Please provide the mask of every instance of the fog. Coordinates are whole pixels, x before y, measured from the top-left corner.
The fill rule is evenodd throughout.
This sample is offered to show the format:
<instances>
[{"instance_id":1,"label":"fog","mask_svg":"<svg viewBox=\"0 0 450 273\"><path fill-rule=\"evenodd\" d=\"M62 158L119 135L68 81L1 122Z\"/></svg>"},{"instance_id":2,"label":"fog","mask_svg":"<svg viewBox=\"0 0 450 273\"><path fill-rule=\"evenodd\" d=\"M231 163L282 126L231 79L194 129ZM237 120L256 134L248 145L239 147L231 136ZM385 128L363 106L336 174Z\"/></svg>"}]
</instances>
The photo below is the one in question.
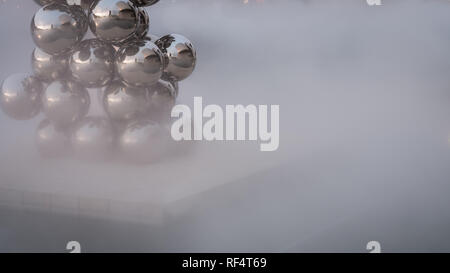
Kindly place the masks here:
<instances>
[{"instance_id":1,"label":"fog","mask_svg":"<svg viewBox=\"0 0 450 273\"><path fill-rule=\"evenodd\" d=\"M179 103L192 105L194 96L203 96L203 104L275 104L280 105L280 148L274 152L260 152L258 142L202 143L183 145L179 152L152 164L134 165L112 158L106 162L84 161L72 158L42 159L34 145L34 132L42 116L30 121L18 122L0 114L0 203L9 209L2 209L0 214L0 251L65 251L65 242L78 239L87 251L276 251L365 251L366 243L373 240L380 241L383 251L450 251L450 197L450 30L450 1L384 0L381 7L370 7L362 0L271 1L243 3L239 1L163 1L148 9L151 19L150 33L161 36L168 33L180 33L190 38L197 50L198 60L197 69L190 78L180 83ZM29 33L29 22L37 7L34 2L13 0L0 3L0 61L0 80L12 73L30 71L30 56L34 46Z\"/></svg>"}]
</instances>

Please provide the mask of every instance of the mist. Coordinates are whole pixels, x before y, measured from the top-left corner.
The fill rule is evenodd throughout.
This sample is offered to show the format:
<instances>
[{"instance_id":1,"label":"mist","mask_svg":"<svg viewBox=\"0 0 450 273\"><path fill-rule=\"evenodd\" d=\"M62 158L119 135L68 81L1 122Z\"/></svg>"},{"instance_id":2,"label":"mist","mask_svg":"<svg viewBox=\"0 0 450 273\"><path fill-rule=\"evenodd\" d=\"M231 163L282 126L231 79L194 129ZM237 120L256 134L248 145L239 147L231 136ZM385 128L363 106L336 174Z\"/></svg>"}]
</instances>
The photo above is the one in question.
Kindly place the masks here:
<instances>
[{"instance_id":1,"label":"mist","mask_svg":"<svg viewBox=\"0 0 450 273\"><path fill-rule=\"evenodd\" d=\"M0 114L0 195L1 213L0 220L0 251L64 251L65 242L78 239L87 251L247 252L318 251L366 252L366 243L375 239L381 243L383 251L450 251L450 197L450 16L450 1L384 0L382 7L372 7L361 1L256 1L192 1L163 1L147 9L150 15L150 33L160 36L170 33L182 33L192 41L197 50L197 68L190 78L180 83L178 103L193 105L193 96L202 96L204 104L280 105L280 133L279 150L272 152L261 152L256 141L178 143L177 152L151 164L135 165L113 158L100 162L70 158L42 159L34 146L34 132L43 115L30 121L18 122ZM15 72L30 72L30 56L34 47L29 31L31 17L38 7L31 1L7 1L0 4L0 32L2 36L0 56L0 80Z\"/></svg>"}]
</instances>

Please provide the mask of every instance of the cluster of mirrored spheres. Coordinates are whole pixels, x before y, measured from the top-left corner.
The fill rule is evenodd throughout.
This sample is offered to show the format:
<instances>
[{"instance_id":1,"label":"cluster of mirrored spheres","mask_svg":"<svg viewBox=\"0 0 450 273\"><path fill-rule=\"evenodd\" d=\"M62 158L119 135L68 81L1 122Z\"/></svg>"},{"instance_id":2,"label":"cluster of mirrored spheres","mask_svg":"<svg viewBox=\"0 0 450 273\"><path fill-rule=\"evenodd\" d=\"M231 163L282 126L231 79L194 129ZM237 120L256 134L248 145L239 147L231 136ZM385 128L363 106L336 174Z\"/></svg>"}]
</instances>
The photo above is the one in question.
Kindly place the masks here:
<instances>
[{"instance_id":1,"label":"cluster of mirrored spheres","mask_svg":"<svg viewBox=\"0 0 450 273\"><path fill-rule=\"evenodd\" d=\"M160 0L35 0L41 7L31 20L31 34L36 47L32 54L31 60L33 74L14 74L5 79L1 87L0 104L3 111L10 117L17 120L29 120L42 112L46 118L37 127L36 142L41 155L54 157L68 154L90 158L101 158L117 152L134 161L152 161L158 158L165 150L170 138L168 122L170 118L170 111L174 104L179 92L178 82L190 76L196 66L196 52L190 41L182 35L174 34L159 37L149 34L149 16L145 8L154 4ZM90 116L89 108L93 99L98 99L103 107L105 115ZM91 38L84 38L90 34Z\"/></svg>"}]
</instances>

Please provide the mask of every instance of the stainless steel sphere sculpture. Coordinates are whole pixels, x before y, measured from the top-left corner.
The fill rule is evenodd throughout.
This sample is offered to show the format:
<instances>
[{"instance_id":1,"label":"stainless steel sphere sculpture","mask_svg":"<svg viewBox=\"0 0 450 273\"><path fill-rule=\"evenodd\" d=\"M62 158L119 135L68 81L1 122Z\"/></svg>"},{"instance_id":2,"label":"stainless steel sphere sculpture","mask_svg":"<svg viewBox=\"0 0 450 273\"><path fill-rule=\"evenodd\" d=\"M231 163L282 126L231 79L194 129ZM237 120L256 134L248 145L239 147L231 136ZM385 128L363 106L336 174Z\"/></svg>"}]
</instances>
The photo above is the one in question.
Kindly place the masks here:
<instances>
[{"instance_id":1,"label":"stainless steel sphere sculpture","mask_svg":"<svg viewBox=\"0 0 450 273\"><path fill-rule=\"evenodd\" d=\"M171 143L169 131L170 112L176 101L179 91L179 82L190 76L196 67L196 51L191 42L180 34L171 34L159 37L149 33L150 17L146 8L155 4L160 0L34 0L40 7L31 20L31 35L36 47L31 55L31 66L32 74L14 74L6 78L1 85L0 94L0 107L7 116L16 120L28 120L41 114L45 116L35 132L36 147L42 156L53 157L72 155L83 158L104 158L115 153L132 162L146 163L156 161L163 157ZM95 99L99 99L97 114L92 115ZM89 31L93 34L86 35Z\"/></svg>"},{"instance_id":2,"label":"stainless steel sphere sculpture","mask_svg":"<svg viewBox=\"0 0 450 273\"><path fill-rule=\"evenodd\" d=\"M31 23L31 31L33 40L38 47L46 53L54 55L63 54L71 51L75 45L82 41L83 38L86 33L88 25L86 16L79 6L70 6L57 3L53 3L42 7L34 16Z\"/></svg>"},{"instance_id":3,"label":"stainless steel sphere sculpture","mask_svg":"<svg viewBox=\"0 0 450 273\"><path fill-rule=\"evenodd\" d=\"M44 88L42 83L34 76L27 74L13 74L3 81L1 88L0 101L1 108L7 115L16 120L25 120L33 118L40 112L41 106L40 100L41 94Z\"/></svg>"},{"instance_id":4,"label":"stainless steel sphere sculpture","mask_svg":"<svg viewBox=\"0 0 450 273\"><path fill-rule=\"evenodd\" d=\"M52 55L47 53L36 47L32 54L31 65L32 63L32 69L36 77L45 82L50 82L57 79L61 78L66 74L68 67L68 55Z\"/></svg>"},{"instance_id":5,"label":"stainless steel sphere sculpture","mask_svg":"<svg viewBox=\"0 0 450 273\"><path fill-rule=\"evenodd\" d=\"M65 155L70 152L69 137L69 130L66 128L57 126L52 122L48 119L44 119L39 125L36 132L36 144L39 151L42 155L49 157L57 157Z\"/></svg>"},{"instance_id":6,"label":"stainless steel sphere sculpture","mask_svg":"<svg viewBox=\"0 0 450 273\"><path fill-rule=\"evenodd\" d=\"M69 62L69 66L71 74L74 80L87 87L99 87L104 86L111 82L114 78L115 56L115 49L109 44L97 39L88 39L79 44L70 55Z\"/></svg>"},{"instance_id":7,"label":"stainless steel sphere sculpture","mask_svg":"<svg viewBox=\"0 0 450 273\"><path fill-rule=\"evenodd\" d=\"M164 57L161 51L152 41L145 39L141 40L137 40L127 43L118 50L116 57L116 64L117 72L122 81L128 85L138 87L143 87L150 86L157 83L162 76L164 67Z\"/></svg>"},{"instance_id":8,"label":"stainless steel sphere sculpture","mask_svg":"<svg viewBox=\"0 0 450 273\"><path fill-rule=\"evenodd\" d=\"M127 86L120 82L115 82L107 87L104 92L103 97L103 105L106 112L110 119L117 122L125 122L140 118L145 116L148 107L148 103L146 95L147 92L142 92L142 89Z\"/></svg>"},{"instance_id":9,"label":"stainless steel sphere sculpture","mask_svg":"<svg viewBox=\"0 0 450 273\"><path fill-rule=\"evenodd\" d=\"M65 125L70 124L79 120L87 114L90 106L90 99L88 91L84 87L77 83L67 80L58 80L50 83L41 96L42 106L42 110L46 117L56 124L61 125Z\"/></svg>"}]
</instances>

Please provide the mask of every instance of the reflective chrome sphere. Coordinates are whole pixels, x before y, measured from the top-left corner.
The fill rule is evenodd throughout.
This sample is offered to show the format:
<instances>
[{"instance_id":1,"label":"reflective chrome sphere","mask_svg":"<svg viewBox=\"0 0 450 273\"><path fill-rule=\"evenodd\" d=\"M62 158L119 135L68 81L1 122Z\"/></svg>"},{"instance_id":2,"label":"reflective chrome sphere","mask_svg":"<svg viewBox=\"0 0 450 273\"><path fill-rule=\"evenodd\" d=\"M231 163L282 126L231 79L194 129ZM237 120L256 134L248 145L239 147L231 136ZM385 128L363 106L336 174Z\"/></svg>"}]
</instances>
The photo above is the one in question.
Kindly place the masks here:
<instances>
[{"instance_id":1,"label":"reflective chrome sphere","mask_svg":"<svg viewBox=\"0 0 450 273\"><path fill-rule=\"evenodd\" d=\"M133 2L136 6L141 7L146 6L150 6L155 4L160 1L158 0L131 0L131 2Z\"/></svg>"},{"instance_id":2,"label":"reflective chrome sphere","mask_svg":"<svg viewBox=\"0 0 450 273\"><path fill-rule=\"evenodd\" d=\"M59 80L52 83L47 87L42 96L42 109L46 116L53 122L59 125L64 125L66 126L71 123L78 120L86 115L90 105L90 99L89 94L85 88L78 84L70 81Z\"/></svg>"},{"instance_id":3,"label":"reflective chrome sphere","mask_svg":"<svg viewBox=\"0 0 450 273\"><path fill-rule=\"evenodd\" d=\"M130 37L135 33L139 26L139 16L138 9L133 6L131 2L122 0L100 0L93 4L89 13L89 22L91 30L97 38L111 42L116 42L124 40Z\"/></svg>"},{"instance_id":4,"label":"reflective chrome sphere","mask_svg":"<svg viewBox=\"0 0 450 273\"><path fill-rule=\"evenodd\" d=\"M160 49L152 42L148 39L143 40L136 40L125 45L118 50L116 58L116 66L119 77L128 85L137 87L148 86L157 83L160 78L161 78L163 70L163 55Z\"/></svg>"},{"instance_id":5,"label":"reflective chrome sphere","mask_svg":"<svg viewBox=\"0 0 450 273\"><path fill-rule=\"evenodd\" d=\"M180 81L186 78L191 75L195 68L196 64L196 52L192 44L188 39L181 35L175 34L171 34L163 37L159 39L156 43L161 50L164 54L165 60L165 65L164 74L163 78L172 80L176 81Z\"/></svg>"},{"instance_id":6,"label":"reflective chrome sphere","mask_svg":"<svg viewBox=\"0 0 450 273\"><path fill-rule=\"evenodd\" d=\"M32 58L31 62L33 71L35 76L42 80L47 82L50 81L55 80L64 76L67 71L68 65L68 55L51 55L36 47L32 54Z\"/></svg>"},{"instance_id":7,"label":"reflective chrome sphere","mask_svg":"<svg viewBox=\"0 0 450 273\"><path fill-rule=\"evenodd\" d=\"M70 51L72 47L79 43L82 39L87 30L87 19L84 13L77 9L72 8L66 5L60 4L50 4L41 8L34 16L31 23L31 31L33 39L37 46L45 52L51 54L60 54Z\"/></svg>"},{"instance_id":8,"label":"reflective chrome sphere","mask_svg":"<svg viewBox=\"0 0 450 273\"><path fill-rule=\"evenodd\" d=\"M49 120L45 118L39 125L36 132L36 143L39 151L41 155L51 157L65 155L70 151L69 146L70 148L69 134L68 129L56 126Z\"/></svg>"},{"instance_id":9,"label":"reflective chrome sphere","mask_svg":"<svg viewBox=\"0 0 450 273\"><path fill-rule=\"evenodd\" d=\"M103 102L104 110L112 120L117 121L127 121L133 119L142 117L146 113L148 106L146 93L146 89L140 89L126 86L119 82L114 82L104 90Z\"/></svg>"},{"instance_id":10,"label":"reflective chrome sphere","mask_svg":"<svg viewBox=\"0 0 450 273\"><path fill-rule=\"evenodd\" d=\"M120 47L120 46L130 42L136 39L143 39L147 36L150 24L150 19L148 14L146 10L142 8L138 8L139 22L139 26L134 34L130 37L125 40L119 42L115 42L114 44ZM157 40L151 40L154 42Z\"/></svg>"},{"instance_id":11,"label":"reflective chrome sphere","mask_svg":"<svg viewBox=\"0 0 450 273\"><path fill-rule=\"evenodd\" d=\"M60 0L35 0L35 1L37 4L42 6L47 5L51 3L58 3L62 1Z\"/></svg>"},{"instance_id":12,"label":"reflective chrome sphere","mask_svg":"<svg viewBox=\"0 0 450 273\"><path fill-rule=\"evenodd\" d=\"M37 115L40 111L41 104L40 97L44 87L42 83L35 77L28 74L14 74L4 80L1 87L0 100L0 106L5 113L12 118L19 120L25 120L30 119Z\"/></svg>"},{"instance_id":13,"label":"reflective chrome sphere","mask_svg":"<svg viewBox=\"0 0 450 273\"><path fill-rule=\"evenodd\" d=\"M159 80L157 84L151 86L148 89L149 113L152 118L161 121L170 120L170 113L172 109L175 104L178 93L178 84L162 80Z\"/></svg>"},{"instance_id":14,"label":"reflective chrome sphere","mask_svg":"<svg viewBox=\"0 0 450 273\"><path fill-rule=\"evenodd\" d=\"M150 19L148 14L146 10L142 8L140 8L138 9L139 15L139 19L140 23L139 26L136 31L135 35L140 39L141 39L145 38L148 33L149 28L150 24Z\"/></svg>"},{"instance_id":15,"label":"reflective chrome sphere","mask_svg":"<svg viewBox=\"0 0 450 273\"><path fill-rule=\"evenodd\" d=\"M136 31L133 35L126 39L118 42L113 42L113 45L119 47L119 48L126 44L127 44L136 40L141 40L145 38L147 36L149 27L150 27L150 18L146 10L142 8L138 8L139 22L139 26L136 30ZM158 39L150 38L152 42L154 42Z\"/></svg>"},{"instance_id":16,"label":"reflective chrome sphere","mask_svg":"<svg viewBox=\"0 0 450 273\"><path fill-rule=\"evenodd\" d=\"M159 159L168 152L170 137L169 131L164 127L153 121L143 120L141 121L136 121L129 124L120 136L118 141L120 150L128 160L139 163L148 163Z\"/></svg>"},{"instance_id":17,"label":"reflective chrome sphere","mask_svg":"<svg viewBox=\"0 0 450 273\"><path fill-rule=\"evenodd\" d=\"M42 6L47 5L51 3L57 3L69 5L78 6L85 10L88 10L90 6L95 0L35 0L36 3Z\"/></svg>"},{"instance_id":18,"label":"reflective chrome sphere","mask_svg":"<svg viewBox=\"0 0 450 273\"><path fill-rule=\"evenodd\" d=\"M147 35L144 36L146 37L138 37L136 34L134 35L130 38L122 42L116 43L118 44L113 44L114 46L118 46L117 49L118 50L122 47L130 43L135 43L144 40L153 42L156 46L156 42L159 38L158 36L151 34L150 35L147 31Z\"/></svg>"},{"instance_id":19,"label":"reflective chrome sphere","mask_svg":"<svg viewBox=\"0 0 450 273\"><path fill-rule=\"evenodd\" d=\"M63 0L66 4L70 5L79 6L84 10L88 10L89 9L91 5L95 0Z\"/></svg>"},{"instance_id":20,"label":"reflective chrome sphere","mask_svg":"<svg viewBox=\"0 0 450 273\"><path fill-rule=\"evenodd\" d=\"M85 117L77 123L71 136L71 141L74 152L76 155L87 158L96 158L103 157L111 153L113 149L114 138L114 130L109 120L101 117Z\"/></svg>"},{"instance_id":21,"label":"reflective chrome sphere","mask_svg":"<svg viewBox=\"0 0 450 273\"><path fill-rule=\"evenodd\" d=\"M114 48L110 45L97 39L90 39L82 42L71 55L69 61L69 67L74 80L87 87L100 87L106 85L114 78L115 62L115 57L114 59L115 52Z\"/></svg>"}]
</instances>

